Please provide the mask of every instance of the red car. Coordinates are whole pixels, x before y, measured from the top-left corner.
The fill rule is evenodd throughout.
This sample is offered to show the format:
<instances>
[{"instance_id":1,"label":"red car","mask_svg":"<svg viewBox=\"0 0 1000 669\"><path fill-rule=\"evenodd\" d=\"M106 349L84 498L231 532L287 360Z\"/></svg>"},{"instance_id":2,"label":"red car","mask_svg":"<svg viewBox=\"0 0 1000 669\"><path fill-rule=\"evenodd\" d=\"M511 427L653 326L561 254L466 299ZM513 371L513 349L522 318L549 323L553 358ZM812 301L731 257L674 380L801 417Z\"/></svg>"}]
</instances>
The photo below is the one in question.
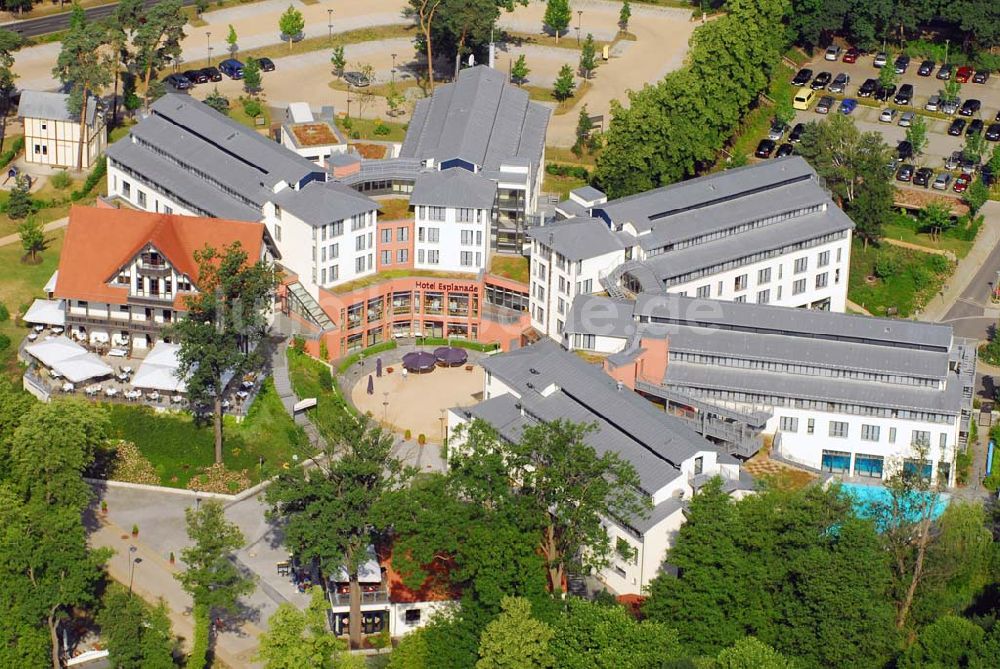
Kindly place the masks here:
<instances>
[{"instance_id":1,"label":"red car","mask_svg":"<svg viewBox=\"0 0 1000 669\"><path fill-rule=\"evenodd\" d=\"M959 83L967 83L973 75L973 69L968 66L963 66L958 68L955 75L955 80Z\"/></svg>"},{"instance_id":2,"label":"red car","mask_svg":"<svg viewBox=\"0 0 1000 669\"><path fill-rule=\"evenodd\" d=\"M953 186L954 192L959 193L965 192L970 184L972 179L970 175L966 174L962 174L957 177Z\"/></svg>"},{"instance_id":3,"label":"red car","mask_svg":"<svg viewBox=\"0 0 1000 669\"><path fill-rule=\"evenodd\" d=\"M854 47L850 47L844 54L843 59L842 59L844 63L855 63L860 55L860 51Z\"/></svg>"}]
</instances>

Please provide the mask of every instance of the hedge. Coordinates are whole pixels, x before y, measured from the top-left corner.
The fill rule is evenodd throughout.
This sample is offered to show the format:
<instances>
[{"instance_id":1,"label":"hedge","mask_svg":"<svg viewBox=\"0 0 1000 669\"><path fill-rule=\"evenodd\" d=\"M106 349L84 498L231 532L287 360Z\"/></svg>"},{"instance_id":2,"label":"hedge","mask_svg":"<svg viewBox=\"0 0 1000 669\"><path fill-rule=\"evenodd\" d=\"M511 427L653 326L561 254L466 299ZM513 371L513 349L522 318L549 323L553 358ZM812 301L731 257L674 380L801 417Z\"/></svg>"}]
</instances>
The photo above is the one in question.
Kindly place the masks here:
<instances>
[{"instance_id":1,"label":"hedge","mask_svg":"<svg viewBox=\"0 0 1000 669\"><path fill-rule=\"evenodd\" d=\"M490 352L500 347L496 342L486 343L482 343L463 340L450 340L443 338L426 337L417 339L418 345L433 346L449 346L468 349L483 352Z\"/></svg>"},{"instance_id":2,"label":"hedge","mask_svg":"<svg viewBox=\"0 0 1000 669\"><path fill-rule=\"evenodd\" d=\"M361 351L353 353L343 359L338 365L338 372L342 374L346 371L360 359L362 355L368 357L374 354L385 351L395 349L397 345L396 341L392 340L376 344Z\"/></svg>"},{"instance_id":3,"label":"hedge","mask_svg":"<svg viewBox=\"0 0 1000 669\"><path fill-rule=\"evenodd\" d=\"M106 176L106 157L102 156L91 172L88 176L82 188L78 191L74 191L71 195L71 201L77 201L87 196Z\"/></svg>"},{"instance_id":4,"label":"hedge","mask_svg":"<svg viewBox=\"0 0 1000 669\"><path fill-rule=\"evenodd\" d=\"M14 141L9 149L1 154L0 155L0 168L5 167L14 160L24 147L25 141L23 136L19 136Z\"/></svg>"},{"instance_id":5,"label":"hedge","mask_svg":"<svg viewBox=\"0 0 1000 669\"><path fill-rule=\"evenodd\" d=\"M546 172L551 175L556 176L571 176L582 180L589 181L590 177L589 171L585 168L581 166L568 165L555 163L548 163L546 166Z\"/></svg>"}]
</instances>

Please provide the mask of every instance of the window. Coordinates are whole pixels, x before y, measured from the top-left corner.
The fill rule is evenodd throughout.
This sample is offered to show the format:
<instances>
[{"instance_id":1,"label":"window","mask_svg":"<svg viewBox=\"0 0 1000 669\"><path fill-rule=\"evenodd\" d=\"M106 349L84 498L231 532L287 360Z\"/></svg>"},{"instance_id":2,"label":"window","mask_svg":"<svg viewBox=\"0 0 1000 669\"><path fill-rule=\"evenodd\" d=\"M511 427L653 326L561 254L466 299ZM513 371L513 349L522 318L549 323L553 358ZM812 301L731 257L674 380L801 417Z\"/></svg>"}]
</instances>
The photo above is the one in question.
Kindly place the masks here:
<instances>
[{"instance_id":1,"label":"window","mask_svg":"<svg viewBox=\"0 0 1000 669\"><path fill-rule=\"evenodd\" d=\"M422 249L418 249L417 254L417 262L421 264L425 263L425 251Z\"/></svg>"},{"instance_id":2,"label":"window","mask_svg":"<svg viewBox=\"0 0 1000 669\"><path fill-rule=\"evenodd\" d=\"M399 227L401 228L397 228L397 241L402 242L408 241L408 228L404 227Z\"/></svg>"},{"instance_id":3,"label":"window","mask_svg":"<svg viewBox=\"0 0 1000 669\"><path fill-rule=\"evenodd\" d=\"M807 420L807 435L813 435L815 430L815 420L811 418Z\"/></svg>"},{"instance_id":4,"label":"window","mask_svg":"<svg viewBox=\"0 0 1000 669\"><path fill-rule=\"evenodd\" d=\"M279 205L274 205L274 215L277 220L281 220L282 215L282 211Z\"/></svg>"},{"instance_id":5,"label":"window","mask_svg":"<svg viewBox=\"0 0 1000 669\"><path fill-rule=\"evenodd\" d=\"M830 421L829 426L829 437L846 438L848 435L848 423L839 421Z\"/></svg>"},{"instance_id":6,"label":"window","mask_svg":"<svg viewBox=\"0 0 1000 669\"><path fill-rule=\"evenodd\" d=\"M445 208L437 206L428 206L427 209L427 219L433 221L445 221Z\"/></svg>"},{"instance_id":7,"label":"window","mask_svg":"<svg viewBox=\"0 0 1000 669\"><path fill-rule=\"evenodd\" d=\"M793 432L793 433L798 431L798 418L792 417L783 416L780 420L780 430L784 432Z\"/></svg>"},{"instance_id":8,"label":"window","mask_svg":"<svg viewBox=\"0 0 1000 669\"><path fill-rule=\"evenodd\" d=\"M473 265L473 252L463 251L460 254L460 263L462 266L469 267Z\"/></svg>"},{"instance_id":9,"label":"window","mask_svg":"<svg viewBox=\"0 0 1000 669\"><path fill-rule=\"evenodd\" d=\"M703 473L704 458L703 456L699 456L695 458L694 465L694 473L696 476Z\"/></svg>"},{"instance_id":10,"label":"window","mask_svg":"<svg viewBox=\"0 0 1000 669\"><path fill-rule=\"evenodd\" d=\"M817 267L824 267L828 265L830 260L830 251L825 251L818 254L818 258Z\"/></svg>"},{"instance_id":11,"label":"window","mask_svg":"<svg viewBox=\"0 0 1000 669\"><path fill-rule=\"evenodd\" d=\"M574 348L589 350L593 350L596 346L596 336L591 334L574 334Z\"/></svg>"},{"instance_id":12,"label":"window","mask_svg":"<svg viewBox=\"0 0 1000 669\"><path fill-rule=\"evenodd\" d=\"M365 260L364 256L359 256L361 257L356 258L356 273L360 273L365 271Z\"/></svg>"},{"instance_id":13,"label":"window","mask_svg":"<svg viewBox=\"0 0 1000 669\"><path fill-rule=\"evenodd\" d=\"M756 302L759 304L768 304L770 301L770 290L764 290L757 293L757 298Z\"/></svg>"},{"instance_id":14,"label":"window","mask_svg":"<svg viewBox=\"0 0 1000 669\"><path fill-rule=\"evenodd\" d=\"M557 308L558 314L562 315L565 314L565 307L566 303L563 298L558 298L557 303Z\"/></svg>"},{"instance_id":15,"label":"window","mask_svg":"<svg viewBox=\"0 0 1000 669\"><path fill-rule=\"evenodd\" d=\"M929 447L930 443L930 431L913 430L911 434L911 446L918 446Z\"/></svg>"},{"instance_id":16,"label":"window","mask_svg":"<svg viewBox=\"0 0 1000 669\"><path fill-rule=\"evenodd\" d=\"M334 265L334 266L330 267L328 273L329 281L334 281L338 280L339 276L339 270L338 266Z\"/></svg>"},{"instance_id":17,"label":"window","mask_svg":"<svg viewBox=\"0 0 1000 669\"><path fill-rule=\"evenodd\" d=\"M45 123L41 123L41 130L46 130L47 128L47 124Z\"/></svg>"},{"instance_id":18,"label":"window","mask_svg":"<svg viewBox=\"0 0 1000 669\"><path fill-rule=\"evenodd\" d=\"M330 260L334 259L339 258L339 243L334 243L328 247L328 257Z\"/></svg>"},{"instance_id":19,"label":"window","mask_svg":"<svg viewBox=\"0 0 1000 669\"><path fill-rule=\"evenodd\" d=\"M696 296L699 298L709 298L711 290L710 285L705 285L697 288Z\"/></svg>"},{"instance_id":20,"label":"window","mask_svg":"<svg viewBox=\"0 0 1000 669\"><path fill-rule=\"evenodd\" d=\"M568 292L569 283L563 276L559 276L558 281L558 288L559 292L564 293Z\"/></svg>"},{"instance_id":21,"label":"window","mask_svg":"<svg viewBox=\"0 0 1000 669\"><path fill-rule=\"evenodd\" d=\"M435 228L427 228L427 241L430 243L435 243L439 242L439 228L433 227Z\"/></svg>"},{"instance_id":22,"label":"window","mask_svg":"<svg viewBox=\"0 0 1000 669\"><path fill-rule=\"evenodd\" d=\"M734 290L738 291L745 290L748 285L748 275L746 274L735 277L734 286Z\"/></svg>"},{"instance_id":23,"label":"window","mask_svg":"<svg viewBox=\"0 0 1000 669\"><path fill-rule=\"evenodd\" d=\"M137 203L140 208L147 209L147 197L145 192L137 189Z\"/></svg>"},{"instance_id":24,"label":"window","mask_svg":"<svg viewBox=\"0 0 1000 669\"><path fill-rule=\"evenodd\" d=\"M428 250L427 263L432 264L434 265L439 264L439 250Z\"/></svg>"},{"instance_id":25,"label":"window","mask_svg":"<svg viewBox=\"0 0 1000 669\"><path fill-rule=\"evenodd\" d=\"M881 479L883 474L884 459L882 456L862 454L858 453L855 457L854 474L856 476Z\"/></svg>"},{"instance_id":26,"label":"window","mask_svg":"<svg viewBox=\"0 0 1000 669\"><path fill-rule=\"evenodd\" d=\"M419 227L418 230L418 241L420 242L424 242L425 240L425 228L423 227Z\"/></svg>"},{"instance_id":27,"label":"window","mask_svg":"<svg viewBox=\"0 0 1000 669\"><path fill-rule=\"evenodd\" d=\"M460 234L461 240L461 245L474 245L474 234L472 230L462 230Z\"/></svg>"},{"instance_id":28,"label":"window","mask_svg":"<svg viewBox=\"0 0 1000 669\"><path fill-rule=\"evenodd\" d=\"M343 234L343 221L336 221L331 226L331 231L330 236L332 237L339 236Z\"/></svg>"},{"instance_id":29,"label":"window","mask_svg":"<svg viewBox=\"0 0 1000 669\"><path fill-rule=\"evenodd\" d=\"M396 262L399 264L408 262L408 249L398 249L396 253Z\"/></svg>"},{"instance_id":30,"label":"window","mask_svg":"<svg viewBox=\"0 0 1000 669\"><path fill-rule=\"evenodd\" d=\"M123 180L122 183L122 193L125 198L131 198L131 186L130 182Z\"/></svg>"},{"instance_id":31,"label":"window","mask_svg":"<svg viewBox=\"0 0 1000 669\"><path fill-rule=\"evenodd\" d=\"M581 282L577 282L577 294L590 294L592 291L592 282L591 278Z\"/></svg>"},{"instance_id":32,"label":"window","mask_svg":"<svg viewBox=\"0 0 1000 669\"><path fill-rule=\"evenodd\" d=\"M356 251L364 251L366 248L364 235L361 235L356 238Z\"/></svg>"},{"instance_id":33,"label":"window","mask_svg":"<svg viewBox=\"0 0 1000 669\"><path fill-rule=\"evenodd\" d=\"M470 223L475 222L474 213L475 210L470 208L460 208L456 210L456 221L462 223Z\"/></svg>"},{"instance_id":34,"label":"window","mask_svg":"<svg viewBox=\"0 0 1000 669\"><path fill-rule=\"evenodd\" d=\"M835 284L839 285L840 281L840 274L841 270L839 268L835 270Z\"/></svg>"},{"instance_id":35,"label":"window","mask_svg":"<svg viewBox=\"0 0 1000 669\"><path fill-rule=\"evenodd\" d=\"M392 254L391 250L382 250L381 253L381 264L386 265L392 264Z\"/></svg>"},{"instance_id":36,"label":"window","mask_svg":"<svg viewBox=\"0 0 1000 669\"><path fill-rule=\"evenodd\" d=\"M381 232L381 239L382 243L390 243L392 240L392 232L391 228L384 228Z\"/></svg>"},{"instance_id":37,"label":"window","mask_svg":"<svg viewBox=\"0 0 1000 669\"><path fill-rule=\"evenodd\" d=\"M815 276L815 286L817 289L824 288L828 285L828 272L824 272Z\"/></svg>"},{"instance_id":38,"label":"window","mask_svg":"<svg viewBox=\"0 0 1000 669\"><path fill-rule=\"evenodd\" d=\"M947 433L939 433L939 445L940 449L944 450L947 446Z\"/></svg>"},{"instance_id":39,"label":"window","mask_svg":"<svg viewBox=\"0 0 1000 669\"><path fill-rule=\"evenodd\" d=\"M806 279L800 279L793 282L793 295L797 295L805 292L806 288Z\"/></svg>"},{"instance_id":40,"label":"window","mask_svg":"<svg viewBox=\"0 0 1000 669\"><path fill-rule=\"evenodd\" d=\"M746 295L740 295L735 297L734 298L733 302L738 303L745 303L746 301Z\"/></svg>"},{"instance_id":41,"label":"window","mask_svg":"<svg viewBox=\"0 0 1000 669\"><path fill-rule=\"evenodd\" d=\"M895 443L896 441L896 428L894 427L890 427L889 432L889 443Z\"/></svg>"},{"instance_id":42,"label":"window","mask_svg":"<svg viewBox=\"0 0 1000 669\"><path fill-rule=\"evenodd\" d=\"M821 469L828 472L835 473L847 473L850 469L850 453L837 451L831 451L823 449L822 453L821 462Z\"/></svg>"},{"instance_id":43,"label":"window","mask_svg":"<svg viewBox=\"0 0 1000 669\"><path fill-rule=\"evenodd\" d=\"M801 273L807 271L808 267L808 257L803 257L795 260L794 263L794 271L796 274Z\"/></svg>"},{"instance_id":44,"label":"window","mask_svg":"<svg viewBox=\"0 0 1000 669\"><path fill-rule=\"evenodd\" d=\"M173 210L172 207L164 205L163 208L163 212L168 215L173 214ZM280 241L280 238L277 240Z\"/></svg>"},{"instance_id":45,"label":"window","mask_svg":"<svg viewBox=\"0 0 1000 669\"><path fill-rule=\"evenodd\" d=\"M274 224L275 241L280 242L282 238L281 231L281 225ZM171 213L170 211L165 213Z\"/></svg>"},{"instance_id":46,"label":"window","mask_svg":"<svg viewBox=\"0 0 1000 669\"><path fill-rule=\"evenodd\" d=\"M875 442L879 441L880 435L880 427L876 425L871 425L863 424L861 430L861 439L867 441L873 441Z\"/></svg>"},{"instance_id":47,"label":"window","mask_svg":"<svg viewBox=\"0 0 1000 669\"><path fill-rule=\"evenodd\" d=\"M420 609L413 608L415 609L407 609L404 614L404 619L405 623L409 625L413 625L419 623L421 619L421 613Z\"/></svg>"},{"instance_id":48,"label":"window","mask_svg":"<svg viewBox=\"0 0 1000 669\"><path fill-rule=\"evenodd\" d=\"M758 278L757 280L758 284L765 284L770 282L771 278L771 268L766 268L758 270Z\"/></svg>"},{"instance_id":49,"label":"window","mask_svg":"<svg viewBox=\"0 0 1000 669\"><path fill-rule=\"evenodd\" d=\"M321 284L326 284L327 282L327 271L324 267L321 271Z\"/></svg>"},{"instance_id":50,"label":"window","mask_svg":"<svg viewBox=\"0 0 1000 669\"><path fill-rule=\"evenodd\" d=\"M842 254L842 248L837 248L836 251L836 262L841 262Z\"/></svg>"}]
</instances>

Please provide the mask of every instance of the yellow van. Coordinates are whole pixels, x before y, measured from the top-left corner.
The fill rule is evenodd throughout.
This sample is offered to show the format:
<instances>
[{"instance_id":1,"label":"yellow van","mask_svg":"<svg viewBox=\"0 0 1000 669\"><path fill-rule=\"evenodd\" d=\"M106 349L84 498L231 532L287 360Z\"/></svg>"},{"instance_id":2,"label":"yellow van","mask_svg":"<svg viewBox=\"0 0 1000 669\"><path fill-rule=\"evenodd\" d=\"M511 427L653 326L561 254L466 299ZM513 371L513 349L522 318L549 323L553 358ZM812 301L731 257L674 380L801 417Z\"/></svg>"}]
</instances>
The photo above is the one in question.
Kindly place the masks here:
<instances>
[{"instance_id":1,"label":"yellow van","mask_svg":"<svg viewBox=\"0 0 1000 669\"><path fill-rule=\"evenodd\" d=\"M795 94L793 100L793 107L798 110L808 110L816 96L816 91L813 90L807 87L801 87Z\"/></svg>"}]
</instances>

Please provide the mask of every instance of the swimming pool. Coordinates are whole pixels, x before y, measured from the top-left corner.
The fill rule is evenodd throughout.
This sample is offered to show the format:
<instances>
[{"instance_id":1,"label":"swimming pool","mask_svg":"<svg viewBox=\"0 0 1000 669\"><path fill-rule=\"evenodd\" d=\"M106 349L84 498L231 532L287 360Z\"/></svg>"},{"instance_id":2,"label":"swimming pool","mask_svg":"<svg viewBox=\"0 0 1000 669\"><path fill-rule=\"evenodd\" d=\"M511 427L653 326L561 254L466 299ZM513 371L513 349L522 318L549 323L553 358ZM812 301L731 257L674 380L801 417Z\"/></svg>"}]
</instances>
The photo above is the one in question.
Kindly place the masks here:
<instances>
[{"instance_id":1,"label":"swimming pool","mask_svg":"<svg viewBox=\"0 0 1000 669\"><path fill-rule=\"evenodd\" d=\"M841 484L842 491L852 498L856 512L859 516L867 518L874 516L872 506L889 501L890 495L887 489L881 486L845 482ZM950 500L950 496L946 493L937 493L926 492L922 493L915 493L909 504L912 507L907 515L909 520L914 521L919 520L920 510L927 495L933 495L937 497L932 512L932 518L936 519L943 513Z\"/></svg>"}]
</instances>

